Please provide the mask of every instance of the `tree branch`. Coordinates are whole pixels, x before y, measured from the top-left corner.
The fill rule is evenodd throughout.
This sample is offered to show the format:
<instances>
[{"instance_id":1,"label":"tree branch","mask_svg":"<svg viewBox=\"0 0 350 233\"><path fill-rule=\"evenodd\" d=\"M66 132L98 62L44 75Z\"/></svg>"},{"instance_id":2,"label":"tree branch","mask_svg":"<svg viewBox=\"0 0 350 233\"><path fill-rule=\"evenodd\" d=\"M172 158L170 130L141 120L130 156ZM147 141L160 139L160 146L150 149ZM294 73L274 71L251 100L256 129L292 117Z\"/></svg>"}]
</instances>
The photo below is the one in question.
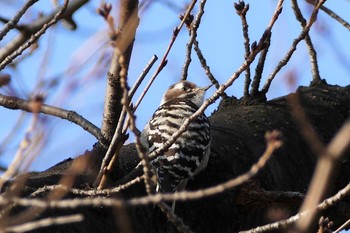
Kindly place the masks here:
<instances>
[{"instance_id":1,"label":"tree branch","mask_svg":"<svg viewBox=\"0 0 350 233\"><path fill-rule=\"evenodd\" d=\"M272 82L272 81L277 74L288 62L292 56L297 46L301 40L303 40L310 30L311 27L316 20L319 8L326 1L324 0L320 0L316 6L315 7L309 20L299 35L293 42L291 47L285 56L279 63L277 66L270 75L264 85L261 91L261 92L266 94L267 93Z\"/></svg>"},{"instance_id":2,"label":"tree branch","mask_svg":"<svg viewBox=\"0 0 350 233\"><path fill-rule=\"evenodd\" d=\"M58 117L69 121L81 127L88 132L98 139L100 138L100 129L89 121L80 115L73 111L70 111L60 108L44 104L42 105L39 112L49 115ZM28 112L33 112L33 109L31 105L31 101L25 100L17 97L13 97L7 96L0 94L0 105L6 108L15 110L19 109Z\"/></svg>"},{"instance_id":3,"label":"tree branch","mask_svg":"<svg viewBox=\"0 0 350 233\"><path fill-rule=\"evenodd\" d=\"M55 225L59 225L73 223L79 222L83 221L83 215L81 214L74 214L74 215L55 217L51 217L34 221L14 226L12 226L6 227L5 232L18 233L26 232L35 230L41 228L50 226Z\"/></svg>"},{"instance_id":4,"label":"tree branch","mask_svg":"<svg viewBox=\"0 0 350 233\"><path fill-rule=\"evenodd\" d=\"M71 18L72 14L89 1L90 0L70 0L63 13L62 8L56 10L52 13L46 16L41 17L30 25L26 27L26 30L21 32L17 37L11 40L7 45L0 49L0 71L16 57L22 53L27 48L21 47L26 41L29 48L27 41L31 39L34 34L38 33L38 37L34 39L36 40L44 33L47 28L56 22L55 17L59 20L65 18ZM39 33L42 29L43 33ZM48 25L51 21L52 23ZM62 11L62 14L59 13Z\"/></svg>"},{"instance_id":5,"label":"tree branch","mask_svg":"<svg viewBox=\"0 0 350 233\"><path fill-rule=\"evenodd\" d=\"M123 107L121 103L123 91L120 84L120 74L121 68L119 62L119 57L123 55L126 67L126 72L128 71L136 30L139 22L138 13L138 0L120 0L119 21L119 25L116 34L117 38L110 38L116 40L111 63L107 76L107 85L101 131L103 138L109 145L112 139Z\"/></svg>"},{"instance_id":6,"label":"tree branch","mask_svg":"<svg viewBox=\"0 0 350 233\"><path fill-rule=\"evenodd\" d=\"M17 24L20 19L31 6L35 4L38 0L28 0L25 4L17 13L11 20L7 22L3 29L1 30L0 35L0 42L9 31L17 26Z\"/></svg>"},{"instance_id":7,"label":"tree branch","mask_svg":"<svg viewBox=\"0 0 350 233\"><path fill-rule=\"evenodd\" d=\"M273 230L279 230L283 229L292 224L296 222L296 221L309 214L309 211L305 211L297 214L287 219L257 227L246 231L240 231L240 233L258 233L267 232ZM336 194L333 196L326 199L321 203L317 206L317 210L324 210L332 206L333 206L341 200L346 196L350 194L350 184L347 185L347 186L342 189Z\"/></svg>"}]
</instances>

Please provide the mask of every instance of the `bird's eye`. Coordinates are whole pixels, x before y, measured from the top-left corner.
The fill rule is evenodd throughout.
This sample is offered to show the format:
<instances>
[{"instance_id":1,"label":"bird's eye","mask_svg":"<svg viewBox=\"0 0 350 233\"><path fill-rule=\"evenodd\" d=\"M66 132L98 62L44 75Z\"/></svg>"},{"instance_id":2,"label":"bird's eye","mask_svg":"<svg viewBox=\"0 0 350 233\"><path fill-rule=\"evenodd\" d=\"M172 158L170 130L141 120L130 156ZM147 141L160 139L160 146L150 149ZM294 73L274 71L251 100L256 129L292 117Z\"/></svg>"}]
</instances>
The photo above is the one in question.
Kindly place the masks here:
<instances>
[{"instance_id":1,"label":"bird's eye","mask_svg":"<svg viewBox=\"0 0 350 233\"><path fill-rule=\"evenodd\" d=\"M183 86L182 89L183 91L188 92L190 91L190 88Z\"/></svg>"}]
</instances>

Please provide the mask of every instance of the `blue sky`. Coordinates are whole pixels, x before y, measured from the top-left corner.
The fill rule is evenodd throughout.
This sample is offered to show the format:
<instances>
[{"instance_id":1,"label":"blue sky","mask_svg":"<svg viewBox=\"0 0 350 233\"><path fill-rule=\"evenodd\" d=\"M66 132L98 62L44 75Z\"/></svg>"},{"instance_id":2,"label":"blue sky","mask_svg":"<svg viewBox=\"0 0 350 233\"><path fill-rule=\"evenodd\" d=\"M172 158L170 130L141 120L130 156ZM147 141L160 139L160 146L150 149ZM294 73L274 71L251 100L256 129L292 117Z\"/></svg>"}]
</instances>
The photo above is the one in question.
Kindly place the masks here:
<instances>
[{"instance_id":1,"label":"blue sky","mask_svg":"<svg viewBox=\"0 0 350 233\"><path fill-rule=\"evenodd\" d=\"M73 16L79 28L74 32L65 30L61 24L46 33L44 37L39 41L40 49L22 63L16 72L6 69L14 77L14 85L21 90L22 98L26 98L32 93L43 92L48 96L46 103L76 111L100 127L101 123L105 85L105 75L108 69L108 62L98 66L102 72L95 76L89 73L103 54L110 54L111 50L108 46L107 26L101 17L94 12L100 1L91 1L86 8L81 9ZM243 61L243 43L240 19L236 14L232 1L212 1L208 0L197 38L201 48L214 75L220 82L224 82L236 71ZM140 23L136 37L129 73L129 83L133 83L153 54L162 57L169 43L173 30L179 23L178 15L183 11L186 1L177 1L176 8L170 8L155 0L140 16ZM350 81L349 46L350 32L321 11L317 23L311 31L311 35L318 54L321 77L331 84L348 85ZM96 139L79 127L66 121L56 120L49 124L50 134L46 146L30 168L34 170L43 170L68 157L74 157L91 148ZM137 112L137 125L141 130L159 104L162 95L169 85L177 81L180 77L185 54L185 46L188 40L188 32L184 29L178 37L168 58L168 64L156 80ZM293 39L300 33L300 24L295 21L290 5L290 1L286 1L282 13L273 30L272 41L263 76L266 78L289 49ZM296 72L298 85L308 85L311 80L309 57L303 41L289 63L276 77L268 94L269 99L287 94L295 89L286 84L285 75L289 72ZM245 1L251 5L247 17L248 18L251 41L258 40L269 22L277 1ZM0 142L11 131L21 112L0 108L1 120L6 123L0 128ZM206 85L210 83L193 52L193 61L189 71L189 79L200 85ZM350 22L349 1L348 0L327 1L325 5ZM59 85L49 91L45 88L34 89L36 80L39 76L45 79L57 78ZM21 138L15 138L0 157L1 163L8 163L14 154ZM30 22L39 10L50 12L52 8L49 1L40 1L35 6L36 11L31 11L22 22ZM243 92L244 74L228 89L227 94L240 98ZM18 6L7 3L0 3L6 10L6 16L11 18ZM31 115L27 113L21 131L23 135L30 122ZM303 3L301 7L306 16L310 15L311 7ZM66 71L71 66L81 70L76 74ZM207 116L216 108L215 104L207 110ZM150 78L158 64L157 62L146 79ZM75 91L69 90L71 86L79 88ZM208 91L208 96L214 92L213 88ZM49 51L47 56L43 58L44 51ZM92 58L86 64L86 58ZM140 93L136 93L136 100Z\"/></svg>"}]
</instances>

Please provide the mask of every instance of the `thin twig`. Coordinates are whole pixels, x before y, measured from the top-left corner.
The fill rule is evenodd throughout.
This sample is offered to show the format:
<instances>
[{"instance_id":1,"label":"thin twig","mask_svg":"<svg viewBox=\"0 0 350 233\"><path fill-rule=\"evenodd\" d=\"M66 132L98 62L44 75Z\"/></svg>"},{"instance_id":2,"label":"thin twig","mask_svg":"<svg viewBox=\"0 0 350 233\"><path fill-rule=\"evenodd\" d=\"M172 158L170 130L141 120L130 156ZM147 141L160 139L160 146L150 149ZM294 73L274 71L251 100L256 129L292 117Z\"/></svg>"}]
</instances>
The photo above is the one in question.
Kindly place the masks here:
<instances>
[{"instance_id":1,"label":"thin twig","mask_svg":"<svg viewBox=\"0 0 350 233\"><path fill-rule=\"evenodd\" d=\"M192 30L191 23L190 25L186 25L189 30L190 40L186 45L186 52L185 61L182 69L181 80L186 80L188 76L188 71L191 61L192 63L191 53L192 55L193 40L191 44L191 40L192 36L191 37Z\"/></svg>"},{"instance_id":2,"label":"thin twig","mask_svg":"<svg viewBox=\"0 0 350 233\"><path fill-rule=\"evenodd\" d=\"M260 54L258 63L255 69L255 73L251 86L250 96L251 95L256 97L259 93L259 88L262 77L262 75L269 47L270 47L271 39L271 34L270 34L267 39L266 44L265 42L265 47Z\"/></svg>"},{"instance_id":3,"label":"thin twig","mask_svg":"<svg viewBox=\"0 0 350 233\"><path fill-rule=\"evenodd\" d=\"M177 201L194 200L215 195L223 192L233 188L249 180L259 172L265 165L275 150L281 147L282 143L279 138L281 136L275 131L271 133L267 133L265 137L267 142L267 146L265 151L256 164L253 164L249 171L237 177L218 185L211 187L194 191L186 191L178 192L171 194L157 194L152 196L148 196L141 198L137 198L129 200L129 203L133 205L138 204L145 204L150 202L157 203L157 201Z\"/></svg>"},{"instance_id":4,"label":"thin twig","mask_svg":"<svg viewBox=\"0 0 350 233\"><path fill-rule=\"evenodd\" d=\"M210 68L207 64L206 60L202 53L202 52L199 47L199 43L195 38L194 43L194 50L195 50L202 67L204 69L207 76L211 82L212 83L213 83L217 90L220 86L220 84L219 83L212 73L211 74ZM222 98L227 98L227 95L224 91L221 95Z\"/></svg>"},{"instance_id":5,"label":"thin twig","mask_svg":"<svg viewBox=\"0 0 350 233\"><path fill-rule=\"evenodd\" d=\"M131 101L135 93L146 76L149 72L151 68L152 68L154 64L158 59L159 58L155 55L153 55L151 59L149 61L146 66L143 70L138 78L131 89L130 89L129 94L129 98Z\"/></svg>"},{"instance_id":6,"label":"thin twig","mask_svg":"<svg viewBox=\"0 0 350 233\"><path fill-rule=\"evenodd\" d=\"M281 230L294 223L301 218L309 214L309 211L305 211L297 214L285 220L282 220L274 223L268 224L261 226L245 231L241 231L240 233L259 233L266 232L274 230ZM318 211L325 210L333 206L350 194L350 184L349 184L340 190L333 196L326 199L316 207Z\"/></svg>"},{"instance_id":7,"label":"thin twig","mask_svg":"<svg viewBox=\"0 0 350 233\"><path fill-rule=\"evenodd\" d=\"M38 38L44 34L48 28L57 23L58 19L62 16L67 8L69 1L70 0L65 0L64 4L63 5L55 15L52 19L52 20L45 24L44 24L42 28L30 37L30 38L26 43L22 45L14 52L3 60L0 65L0 70L4 69L6 65L7 65L12 62L15 58L22 54L24 50L28 48L38 40Z\"/></svg>"},{"instance_id":8,"label":"thin twig","mask_svg":"<svg viewBox=\"0 0 350 233\"><path fill-rule=\"evenodd\" d=\"M328 8L322 5L320 8L322 10L334 19L340 23L346 28L349 30L350 30L350 24L344 20L344 19L339 16L334 12Z\"/></svg>"},{"instance_id":9,"label":"thin twig","mask_svg":"<svg viewBox=\"0 0 350 233\"><path fill-rule=\"evenodd\" d=\"M139 77L129 92L129 97L130 101L131 101L136 91L145 77L148 73L151 68L154 64L157 59L158 61L158 57L155 55L153 55L153 56L149 62L147 64L145 69L144 69ZM126 134L127 129L129 126L129 119L127 119L127 124L125 124L122 133L125 134ZM130 107L132 107L131 105ZM135 111L134 109L133 111Z\"/></svg>"},{"instance_id":10,"label":"thin twig","mask_svg":"<svg viewBox=\"0 0 350 233\"><path fill-rule=\"evenodd\" d=\"M304 39L306 35L309 31L311 27L316 20L319 8L326 0L320 0L316 6L315 7L311 15L309 20L298 37L294 40L291 47L285 56L279 63L272 73L270 75L264 85L261 92L266 94L268 91L272 81L278 72L288 63L296 48L300 41Z\"/></svg>"},{"instance_id":11,"label":"thin twig","mask_svg":"<svg viewBox=\"0 0 350 233\"><path fill-rule=\"evenodd\" d=\"M69 189L69 188L63 185L52 185L46 186L39 188L33 192L33 193L29 196L34 197L42 195L47 192L55 190L60 190L68 192L76 195L85 196L97 196L95 195L104 196L108 196L114 193L119 193L119 192L128 188L135 184L140 182L143 180L143 176L140 177L137 177L134 179L124 184L111 189L106 189L98 190L94 189L92 190L88 190L73 188Z\"/></svg>"},{"instance_id":12,"label":"thin twig","mask_svg":"<svg viewBox=\"0 0 350 233\"><path fill-rule=\"evenodd\" d=\"M100 129L96 126L80 115L73 111L70 111L60 108L44 104L40 107L40 113L42 113L53 116L61 118L69 121L81 127L92 135L99 139L100 139ZM24 100L18 97L6 96L0 94L0 105L7 108L15 110L17 109L29 112L33 112L31 106L31 101Z\"/></svg>"},{"instance_id":13,"label":"thin twig","mask_svg":"<svg viewBox=\"0 0 350 233\"><path fill-rule=\"evenodd\" d=\"M240 16L242 25L243 36L244 40L245 58L249 56L250 52L250 41L248 31L248 25L246 17L246 13L248 12L249 8L249 4L245 4L244 1L239 1L238 3L234 3L235 9L236 9L236 13ZM245 76L244 91L244 97L249 97L249 86L251 82L250 73L250 67L248 67L245 72Z\"/></svg>"},{"instance_id":14,"label":"thin twig","mask_svg":"<svg viewBox=\"0 0 350 233\"><path fill-rule=\"evenodd\" d=\"M188 18L191 12L197 1L198 0L192 0L191 4L189 5L185 14L179 26L178 26L174 29L172 38L158 67L157 68L157 69L149 81L141 95L137 101L134 108L134 112L137 109L143 99L145 95L148 91L150 87L158 75L160 73L167 63L167 57L177 37L185 22Z\"/></svg>"},{"instance_id":15,"label":"thin twig","mask_svg":"<svg viewBox=\"0 0 350 233\"><path fill-rule=\"evenodd\" d=\"M349 219L337 229L333 232L335 233L339 233L342 229L343 231L349 224L350 226L350 219Z\"/></svg>"},{"instance_id":16,"label":"thin twig","mask_svg":"<svg viewBox=\"0 0 350 233\"><path fill-rule=\"evenodd\" d=\"M4 62L5 58L16 52L16 50L32 37L32 35L36 34L40 30L46 25L54 19L61 10L62 9L56 9L55 11L49 14L43 16L39 18L26 27L25 31L22 31L18 36L14 38L7 44L0 48L0 62ZM73 14L85 4L89 2L89 0L73 0L75 1L70 1L65 11L61 17L60 18L60 19L67 18L71 18Z\"/></svg>"},{"instance_id":17,"label":"thin twig","mask_svg":"<svg viewBox=\"0 0 350 233\"><path fill-rule=\"evenodd\" d=\"M108 174L110 171L108 170L108 166L112 167L116 160L117 162L117 157L114 155L119 153L120 149L124 143L127 139L127 137L122 131L123 126L125 121L126 113L126 109L123 107L119 117L118 123L112 138L110 145L109 145L106 153L103 158L100 168L99 172L94 182L93 186L100 190L104 188L108 178ZM114 160L111 164L111 161L114 156Z\"/></svg>"},{"instance_id":18,"label":"thin twig","mask_svg":"<svg viewBox=\"0 0 350 233\"><path fill-rule=\"evenodd\" d=\"M313 82L317 81L321 79L320 76L318 65L317 58L316 50L315 50L309 33L306 33L305 36L305 42L307 46L310 58L311 68L313 78ZM303 29L306 25L306 21L301 12L297 2L296 0L293 0L291 1L293 10L297 20L299 21Z\"/></svg>"},{"instance_id":19,"label":"thin twig","mask_svg":"<svg viewBox=\"0 0 350 233\"><path fill-rule=\"evenodd\" d=\"M271 38L271 30L274 24L277 20L282 11L283 7L284 0L279 0L276 7L275 11L264 34L265 36L265 40L263 44L260 46L263 46L264 50L263 50L261 55L260 56L258 64L256 68L256 73L251 88L253 96L255 93L255 95L259 93L258 89L260 85L261 77L263 69L264 64L268 50L267 51ZM267 94L262 91L260 91L264 94Z\"/></svg>"},{"instance_id":20,"label":"thin twig","mask_svg":"<svg viewBox=\"0 0 350 233\"><path fill-rule=\"evenodd\" d=\"M83 215L81 214L73 214L73 215L57 217L51 217L34 221L15 226L10 226L5 229L5 232L18 233L26 232L36 230L45 227L56 225L60 225L74 223L83 221Z\"/></svg>"},{"instance_id":21,"label":"thin twig","mask_svg":"<svg viewBox=\"0 0 350 233\"><path fill-rule=\"evenodd\" d=\"M17 22L18 23L20 19L31 6L35 4L38 0L28 0L24 5L16 14L11 20L6 23L4 27L0 32L0 42L9 31L17 26Z\"/></svg>"},{"instance_id":22,"label":"thin twig","mask_svg":"<svg viewBox=\"0 0 350 233\"><path fill-rule=\"evenodd\" d=\"M195 19L196 20L192 21L193 17L193 16L189 19L185 21L186 23L187 29L188 27L190 37L189 41L186 46L186 57L185 62L183 66L181 78L182 80L186 80L188 75L188 69L192 60L191 59L191 53L193 45L194 42L197 36L197 31L200 25L202 16L204 15L204 9L206 2L206 0L202 0L199 5L199 9Z\"/></svg>"}]
</instances>

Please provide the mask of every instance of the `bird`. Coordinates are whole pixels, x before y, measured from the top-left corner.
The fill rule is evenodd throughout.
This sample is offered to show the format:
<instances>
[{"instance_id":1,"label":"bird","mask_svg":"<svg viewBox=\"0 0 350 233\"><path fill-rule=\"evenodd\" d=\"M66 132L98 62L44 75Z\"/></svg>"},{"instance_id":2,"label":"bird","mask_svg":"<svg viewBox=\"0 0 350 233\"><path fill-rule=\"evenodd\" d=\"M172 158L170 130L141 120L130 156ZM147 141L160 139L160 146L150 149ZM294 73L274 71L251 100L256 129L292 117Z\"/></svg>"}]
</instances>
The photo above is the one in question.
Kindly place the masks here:
<instances>
[{"instance_id":1,"label":"bird","mask_svg":"<svg viewBox=\"0 0 350 233\"><path fill-rule=\"evenodd\" d=\"M150 161L156 177L156 191L163 193L170 193L184 190L188 180L192 178L201 171L207 167L210 153L211 137L210 121L204 113L190 122L186 131L182 133L170 147ZM143 144L148 150L149 154L161 147L181 127L185 120L197 111L203 103L205 93L212 85L205 87L199 87L194 83L186 80L182 80L170 86L163 96L159 106L145 127L141 134ZM175 202L172 207L174 212Z\"/></svg>"}]
</instances>

